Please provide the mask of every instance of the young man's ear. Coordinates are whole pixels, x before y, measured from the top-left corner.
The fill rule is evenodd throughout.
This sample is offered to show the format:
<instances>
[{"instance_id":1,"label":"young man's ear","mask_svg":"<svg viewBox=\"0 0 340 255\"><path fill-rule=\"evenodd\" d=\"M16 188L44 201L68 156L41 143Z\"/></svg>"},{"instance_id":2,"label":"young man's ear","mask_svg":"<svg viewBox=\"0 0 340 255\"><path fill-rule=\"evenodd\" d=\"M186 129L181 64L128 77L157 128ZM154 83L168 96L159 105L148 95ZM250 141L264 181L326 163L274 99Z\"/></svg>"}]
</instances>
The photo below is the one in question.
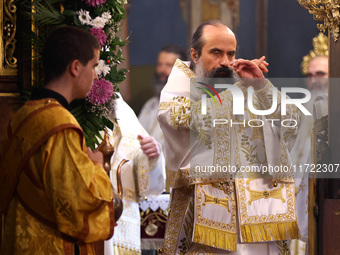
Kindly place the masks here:
<instances>
[{"instance_id":1,"label":"young man's ear","mask_svg":"<svg viewBox=\"0 0 340 255\"><path fill-rule=\"evenodd\" d=\"M191 57L195 64L197 64L199 57L198 58L198 53L195 49L191 48L190 53Z\"/></svg>"},{"instance_id":2,"label":"young man's ear","mask_svg":"<svg viewBox=\"0 0 340 255\"><path fill-rule=\"evenodd\" d=\"M76 59L77 60L72 61L70 65L69 66L69 71L72 76L76 77L78 76L80 71L81 65L80 61Z\"/></svg>"}]
</instances>

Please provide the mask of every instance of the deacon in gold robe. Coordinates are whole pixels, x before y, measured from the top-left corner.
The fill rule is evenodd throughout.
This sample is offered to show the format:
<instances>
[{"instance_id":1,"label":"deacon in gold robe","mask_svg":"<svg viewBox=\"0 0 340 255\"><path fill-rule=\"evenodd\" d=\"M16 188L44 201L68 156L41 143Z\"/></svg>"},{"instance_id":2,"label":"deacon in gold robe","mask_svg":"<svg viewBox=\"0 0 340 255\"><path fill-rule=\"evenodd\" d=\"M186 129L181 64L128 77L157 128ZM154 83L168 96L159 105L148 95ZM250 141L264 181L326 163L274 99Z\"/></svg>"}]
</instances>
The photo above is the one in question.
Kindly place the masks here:
<instances>
[{"instance_id":1,"label":"deacon in gold robe","mask_svg":"<svg viewBox=\"0 0 340 255\"><path fill-rule=\"evenodd\" d=\"M95 254L93 242L104 240L112 236L114 225L112 184L102 166L104 156L99 152L93 152L87 149L82 129L74 117L67 109L69 103L76 98L85 98L93 83L93 80L98 78L94 69L99 60L100 46L96 38L90 33L82 29L71 27L64 27L55 30L47 40L43 53L45 76L45 87L32 92L31 100L27 101L17 112L12 119L8 128L7 138L2 149L0 165L1 195L0 204L2 212L5 216L5 230L0 254L16 255L35 254Z\"/></svg>"},{"instance_id":2,"label":"deacon in gold robe","mask_svg":"<svg viewBox=\"0 0 340 255\"><path fill-rule=\"evenodd\" d=\"M191 55L194 64L195 72L189 67L190 63L177 60L166 85L161 94L158 119L165 138L167 177L172 188L169 214L162 254L287 254L289 250L286 239L293 239L299 236L296 214L293 177L289 169L290 163L289 149L292 145L296 136L299 117L297 107L287 104L287 114L281 117L280 94L277 90L277 105L269 115L256 115L248 107L248 93L254 93L250 98L256 110L268 110L273 106L274 86L263 77L261 70L266 71L266 62L261 59L253 62L241 59L235 60L236 46L235 36L229 28L217 21L201 24L193 36ZM244 94L244 114L233 115L233 104L235 100L230 90L226 90L213 98L206 100L206 114L202 114L201 85L190 78L232 77L235 71L242 80L234 85ZM276 171L268 172L269 167L276 167ZM216 125L216 120L224 121ZM254 90L247 90L250 85Z\"/></svg>"}]
</instances>

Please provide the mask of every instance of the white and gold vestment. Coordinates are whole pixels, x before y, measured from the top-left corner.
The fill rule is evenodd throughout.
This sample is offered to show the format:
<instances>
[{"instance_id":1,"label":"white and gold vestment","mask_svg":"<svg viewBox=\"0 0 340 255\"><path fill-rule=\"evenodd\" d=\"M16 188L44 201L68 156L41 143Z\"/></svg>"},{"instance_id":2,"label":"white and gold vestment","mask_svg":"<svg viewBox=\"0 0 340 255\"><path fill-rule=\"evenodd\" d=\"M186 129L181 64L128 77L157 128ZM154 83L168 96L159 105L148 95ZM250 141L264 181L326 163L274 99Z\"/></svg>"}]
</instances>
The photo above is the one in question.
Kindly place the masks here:
<instances>
[{"instance_id":1,"label":"white and gold vestment","mask_svg":"<svg viewBox=\"0 0 340 255\"><path fill-rule=\"evenodd\" d=\"M257 166L259 170L264 166L273 166L290 168L290 161L289 149L292 145L296 136L299 117L297 108L287 104L287 115L281 116L280 92L278 92L278 106L274 112L268 116L256 116L247 107L247 86L239 82L234 85L242 90L245 100L245 115L232 115L233 97L229 90L220 93L221 103L215 104L211 99L207 99L207 115L201 115L201 98L193 96L195 88L190 83L190 78L195 78L195 73L188 67L187 63L177 60L168 81L161 94L158 119L165 137L167 175L172 191L171 204L163 250L163 254L197 254L201 252L215 254L276 254L288 251L286 240L297 238L299 234L296 216L293 178L290 172L286 173L281 170L269 174L261 175L260 173L250 174L241 173L239 169L249 166ZM270 109L272 105L272 92L273 86L269 81L263 89L254 92L253 102L255 109ZM233 177L227 172L198 171L203 166L232 166L238 169L238 174ZM227 125L213 125L213 119L229 120ZM245 125L230 125L231 120L235 123L245 123ZM258 120L250 124L247 121L252 119ZM280 125L282 120L286 120L284 126ZM278 121L265 121L272 118ZM262 121L263 125L254 124Z\"/></svg>"},{"instance_id":2,"label":"white and gold vestment","mask_svg":"<svg viewBox=\"0 0 340 255\"><path fill-rule=\"evenodd\" d=\"M156 141L160 143L162 147L163 150L164 148L164 136L157 120L158 113L159 97L155 96L151 98L147 100L147 101L143 106L138 117L139 120L141 124L149 134L149 135L155 137Z\"/></svg>"},{"instance_id":3,"label":"white and gold vestment","mask_svg":"<svg viewBox=\"0 0 340 255\"><path fill-rule=\"evenodd\" d=\"M127 103L121 97L116 100L115 109L115 116L116 120L112 134L112 144L114 144L115 150L111 162L111 181L117 189L116 176L116 171L119 164L123 159L130 160L123 165L121 175L123 191L123 214L117 223L116 232L112 239L105 242L105 255L120 254L141 254L140 219L140 214L138 202L146 197L154 198L164 191L165 183L165 171L164 158L162 154L159 157L149 160L142 150L137 135L149 136L139 122L136 115Z\"/></svg>"}]
</instances>

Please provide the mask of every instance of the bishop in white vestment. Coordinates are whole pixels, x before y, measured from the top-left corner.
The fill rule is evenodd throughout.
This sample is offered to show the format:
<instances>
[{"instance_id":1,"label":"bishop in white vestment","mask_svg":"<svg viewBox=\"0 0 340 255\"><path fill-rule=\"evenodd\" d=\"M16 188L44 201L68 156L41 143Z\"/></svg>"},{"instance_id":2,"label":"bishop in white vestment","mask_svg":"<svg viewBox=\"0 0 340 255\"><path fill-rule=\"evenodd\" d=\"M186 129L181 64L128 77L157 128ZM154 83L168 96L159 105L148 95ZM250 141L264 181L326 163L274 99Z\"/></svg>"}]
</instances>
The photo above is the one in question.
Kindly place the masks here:
<instances>
[{"instance_id":1,"label":"bishop in white vestment","mask_svg":"<svg viewBox=\"0 0 340 255\"><path fill-rule=\"evenodd\" d=\"M244 93L244 115L232 115L233 97L229 90L219 93L221 103L213 103L219 100L216 96L207 100L207 114L202 116L201 110L202 104L200 96L194 96L200 85L194 82L190 85L190 79L197 76L189 67L190 63L177 60L166 85L161 94L158 119L165 137L165 143L167 170L167 177L172 188L169 215L162 254L289 254L288 243L284 240L298 238L299 234L297 220L293 177L290 171L284 172L291 165L289 151L296 137L299 120L298 109L293 105L287 105L287 114L281 117L281 93L277 91L277 109L268 116L258 116L249 111L247 99L247 86L240 82L234 84ZM261 110L270 109L273 103L273 85L268 81L262 89L253 92L252 101L255 108ZM204 166L213 166L217 169L224 166L237 170L234 176L228 171L224 174L205 170ZM241 171L250 166L254 169L266 169L276 166L278 171L269 173L245 173ZM214 125L214 119L229 120L223 125ZM242 124L230 125L231 121ZM269 119L277 121L266 121Z\"/></svg>"}]
</instances>

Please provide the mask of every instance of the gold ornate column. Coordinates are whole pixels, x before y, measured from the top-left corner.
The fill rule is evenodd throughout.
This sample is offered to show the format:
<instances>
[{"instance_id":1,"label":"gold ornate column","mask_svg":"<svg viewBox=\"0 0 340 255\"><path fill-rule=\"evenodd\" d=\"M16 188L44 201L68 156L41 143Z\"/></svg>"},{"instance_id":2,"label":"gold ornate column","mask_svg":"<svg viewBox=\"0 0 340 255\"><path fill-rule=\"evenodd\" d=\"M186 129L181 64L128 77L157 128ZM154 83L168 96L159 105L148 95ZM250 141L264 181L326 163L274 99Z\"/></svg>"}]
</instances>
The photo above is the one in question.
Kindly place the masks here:
<instances>
[{"instance_id":1,"label":"gold ornate column","mask_svg":"<svg viewBox=\"0 0 340 255\"><path fill-rule=\"evenodd\" d=\"M13 93L13 88L16 88L17 74L17 60L14 56L15 49L16 43L15 37L16 33L16 20L17 16L16 12L17 10L15 5L13 4L14 0L0 0L0 32L1 36L0 45L0 107L1 111L0 132L0 144L2 143L3 135L6 130L7 123L10 118L12 112L10 104L17 95L16 93ZM0 245L1 247L3 233L2 232L2 226L4 222L3 215L1 215L0 224Z\"/></svg>"},{"instance_id":2,"label":"gold ornate column","mask_svg":"<svg viewBox=\"0 0 340 255\"><path fill-rule=\"evenodd\" d=\"M16 38L15 40L16 33L17 9L13 2L15 0L1 0L0 11L1 15L0 24L0 31L2 40L0 42L0 51L1 55L0 74L2 76L17 76L17 60L14 56L16 45Z\"/></svg>"},{"instance_id":3,"label":"gold ornate column","mask_svg":"<svg viewBox=\"0 0 340 255\"><path fill-rule=\"evenodd\" d=\"M18 91L17 86L18 77L17 58L15 57L16 45L17 19L17 9L13 2L15 0L0 0L0 32L1 36L0 45L0 105L1 111L0 134L0 144L3 138L3 133L5 132L7 124L13 112L13 107L12 103L19 94L16 92Z\"/></svg>"}]
</instances>

